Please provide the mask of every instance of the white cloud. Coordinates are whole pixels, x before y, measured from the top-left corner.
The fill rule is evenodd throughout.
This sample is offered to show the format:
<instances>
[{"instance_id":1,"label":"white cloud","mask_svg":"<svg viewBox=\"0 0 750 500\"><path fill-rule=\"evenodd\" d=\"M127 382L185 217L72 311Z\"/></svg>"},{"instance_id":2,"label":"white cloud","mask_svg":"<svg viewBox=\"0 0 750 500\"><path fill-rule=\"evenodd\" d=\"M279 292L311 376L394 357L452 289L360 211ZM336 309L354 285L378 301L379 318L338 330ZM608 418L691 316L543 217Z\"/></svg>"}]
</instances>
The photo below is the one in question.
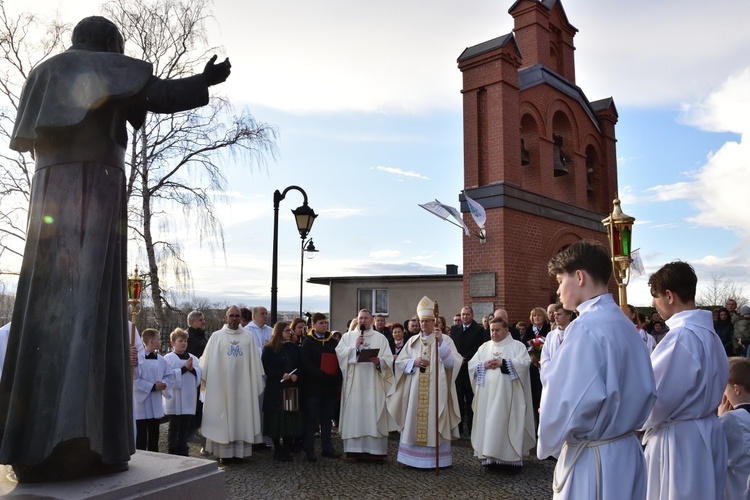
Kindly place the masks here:
<instances>
[{"instance_id":1,"label":"white cloud","mask_svg":"<svg viewBox=\"0 0 750 500\"><path fill-rule=\"evenodd\" d=\"M648 191L654 194L656 201L686 200L696 208L697 213L686 220L702 226L726 228L746 239L750 238L750 219L747 215L747 200L750 193L750 183L748 179L750 172L750 67L731 77L703 100L683 106L685 122L706 130L740 133L740 142L726 142L715 152L709 154L705 164L696 171L688 174L691 180L652 187Z\"/></svg>"},{"instance_id":2,"label":"white cloud","mask_svg":"<svg viewBox=\"0 0 750 500\"><path fill-rule=\"evenodd\" d=\"M420 174L416 172L411 171L407 171L397 168L393 167L379 166L371 167L372 169L388 173L393 174L400 177L413 178L419 179L428 180L429 178Z\"/></svg>"}]
</instances>

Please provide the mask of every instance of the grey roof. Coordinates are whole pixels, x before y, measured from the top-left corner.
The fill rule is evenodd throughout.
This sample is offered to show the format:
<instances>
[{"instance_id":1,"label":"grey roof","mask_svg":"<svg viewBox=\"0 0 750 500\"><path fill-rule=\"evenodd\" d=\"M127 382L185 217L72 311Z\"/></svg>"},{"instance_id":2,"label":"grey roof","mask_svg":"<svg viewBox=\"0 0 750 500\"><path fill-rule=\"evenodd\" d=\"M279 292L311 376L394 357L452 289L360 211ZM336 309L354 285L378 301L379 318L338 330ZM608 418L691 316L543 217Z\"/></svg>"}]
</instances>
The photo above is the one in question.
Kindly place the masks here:
<instances>
[{"instance_id":1,"label":"grey roof","mask_svg":"<svg viewBox=\"0 0 750 500\"><path fill-rule=\"evenodd\" d=\"M367 280L371 281L375 280L382 281L411 281L418 280L422 281L439 280L463 280L463 274L460 273L456 274L441 274L419 275L388 275L356 276L326 277L311 277L306 280L309 283L328 285L332 282L363 281Z\"/></svg>"},{"instance_id":2,"label":"grey roof","mask_svg":"<svg viewBox=\"0 0 750 500\"><path fill-rule=\"evenodd\" d=\"M461 62L491 51L498 49L503 47L512 41L518 53L521 54L520 49L517 44L513 33L509 33L476 45L466 48L458 58L457 62Z\"/></svg>"},{"instance_id":3,"label":"grey roof","mask_svg":"<svg viewBox=\"0 0 750 500\"><path fill-rule=\"evenodd\" d=\"M614 104L614 99L611 97L602 99L591 102L591 106L593 110L597 113L604 111L610 107L614 108L615 113L618 117L619 115Z\"/></svg>"},{"instance_id":4,"label":"grey roof","mask_svg":"<svg viewBox=\"0 0 750 500\"><path fill-rule=\"evenodd\" d=\"M575 85L548 67L541 64L535 64L518 71L518 77L519 89L522 91L544 83L549 85L564 94L578 101L581 106L596 127L599 132L601 132L600 124L596 112L600 110L599 108L594 108L585 95L581 88ZM596 101L599 103L606 100Z\"/></svg>"}]
</instances>

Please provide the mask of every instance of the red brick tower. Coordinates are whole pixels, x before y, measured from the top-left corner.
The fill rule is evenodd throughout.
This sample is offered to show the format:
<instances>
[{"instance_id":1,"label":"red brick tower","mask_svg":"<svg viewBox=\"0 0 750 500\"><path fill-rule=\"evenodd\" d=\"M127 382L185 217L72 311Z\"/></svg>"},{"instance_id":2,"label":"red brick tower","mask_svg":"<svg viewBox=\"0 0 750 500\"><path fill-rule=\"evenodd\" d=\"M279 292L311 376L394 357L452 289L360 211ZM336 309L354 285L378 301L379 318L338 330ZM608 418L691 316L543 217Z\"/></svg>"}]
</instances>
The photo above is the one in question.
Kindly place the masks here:
<instances>
[{"instance_id":1,"label":"red brick tower","mask_svg":"<svg viewBox=\"0 0 750 500\"><path fill-rule=\"evenodd\" d=\"M546 307L554 298L557 282L547 274L546 263L562 248L581 239L592 239L607 243L606 231L600 221L609 213L617 191L617 176L615 127L618 117L612 98L590 102L575 83L574 36L578 30L571 25L559 0L517 0L509 10L515 24L513 33L467 48L457 60L463 75L464 142L464 181L466 193L487 211L486 244L475 237L465 238L463 250L464 303L473 305L477 319L498 307L506 308L512 321L527 320L532 306ZM461 211L469 212L465 197L460 195ZM475 227L472 217L468 213L464 218L469 227Z\"/></svg>"}]
</instances>

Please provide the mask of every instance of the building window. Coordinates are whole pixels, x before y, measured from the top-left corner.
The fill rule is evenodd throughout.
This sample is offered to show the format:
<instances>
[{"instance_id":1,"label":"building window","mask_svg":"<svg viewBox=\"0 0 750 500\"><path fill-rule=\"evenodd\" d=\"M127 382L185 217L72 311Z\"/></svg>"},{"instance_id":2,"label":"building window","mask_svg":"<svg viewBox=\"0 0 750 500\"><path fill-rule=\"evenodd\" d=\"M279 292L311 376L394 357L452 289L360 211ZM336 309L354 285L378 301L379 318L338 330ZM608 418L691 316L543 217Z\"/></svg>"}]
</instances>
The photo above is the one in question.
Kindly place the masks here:
<instances>
[{"instance_id":1,"label":"building window","mask_svg":"<svg viewBox=\"0 0 750 500\"><path fill-rule=\"evenodd\" d=\"M379 314L388 315L389 305L389 294L387 289L358 289L358 309L369 309L374 315Z\"/></svg>"}]
</instances>

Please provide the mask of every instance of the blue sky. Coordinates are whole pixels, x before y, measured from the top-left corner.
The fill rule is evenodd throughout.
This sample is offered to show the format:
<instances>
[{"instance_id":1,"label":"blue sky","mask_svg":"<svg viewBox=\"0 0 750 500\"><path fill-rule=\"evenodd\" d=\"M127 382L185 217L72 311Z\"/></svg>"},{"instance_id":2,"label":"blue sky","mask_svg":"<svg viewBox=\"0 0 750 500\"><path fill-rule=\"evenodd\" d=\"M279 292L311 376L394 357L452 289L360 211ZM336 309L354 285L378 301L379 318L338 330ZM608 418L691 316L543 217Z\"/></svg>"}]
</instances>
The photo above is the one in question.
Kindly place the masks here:
<instances>
[{"instance_id":1,"label":"blue sky","mask_svg":"<svg viewBox=\"0 0 750 500\"><path fill-rule=\"evenodd\" d=\"M231 78L217 89L239 108L247 106L257 119L279 127L279 157L264 168L240 166L227 159L231 203L221 206L227 239L225 256L201 249L188 228L181 237L192 267L196 296L251 305L270 303L272 216L273 192L294 184L304 188L318 216L311 234L320 253L304 264L305 277L374 274L440 273L448 263L462 266L462 231L417 206L435 199L457 207L463 180L461 77L455 61L465 48L512 31L511 0L423 0L344 3L332 0L274 2L259 0L244 2L217 2L209 43L222 46L234 65ZM750 158L745 132L750 129L750 62L746 55L750 34L746 27L750 3L735 0L663 2L640 0L570 0L562 2L570 22L580 30L576 38L576 80L591 101L612 96L620 115L616 130L620 194L625 212L635 217L634 246L641 249L647 273L678 257L693 263L703 283L715 272L737 281L750 296L748 188ZM279 256L279 309L296 310L299 303L300 241L290 211L302 203L302 197L291 191L281 205ZM100 12L100 2L81 0L74 6L52 0L39 2L48 14L59 8L62 19L73 24L82 17ZM327 310L327 287L305 284L305 309ZM643 306L650 302L645 276L631 280L629 302ZM17 0L6 0L6 9L17 12L27 6Z\"/></svg>"}]
</instances>

